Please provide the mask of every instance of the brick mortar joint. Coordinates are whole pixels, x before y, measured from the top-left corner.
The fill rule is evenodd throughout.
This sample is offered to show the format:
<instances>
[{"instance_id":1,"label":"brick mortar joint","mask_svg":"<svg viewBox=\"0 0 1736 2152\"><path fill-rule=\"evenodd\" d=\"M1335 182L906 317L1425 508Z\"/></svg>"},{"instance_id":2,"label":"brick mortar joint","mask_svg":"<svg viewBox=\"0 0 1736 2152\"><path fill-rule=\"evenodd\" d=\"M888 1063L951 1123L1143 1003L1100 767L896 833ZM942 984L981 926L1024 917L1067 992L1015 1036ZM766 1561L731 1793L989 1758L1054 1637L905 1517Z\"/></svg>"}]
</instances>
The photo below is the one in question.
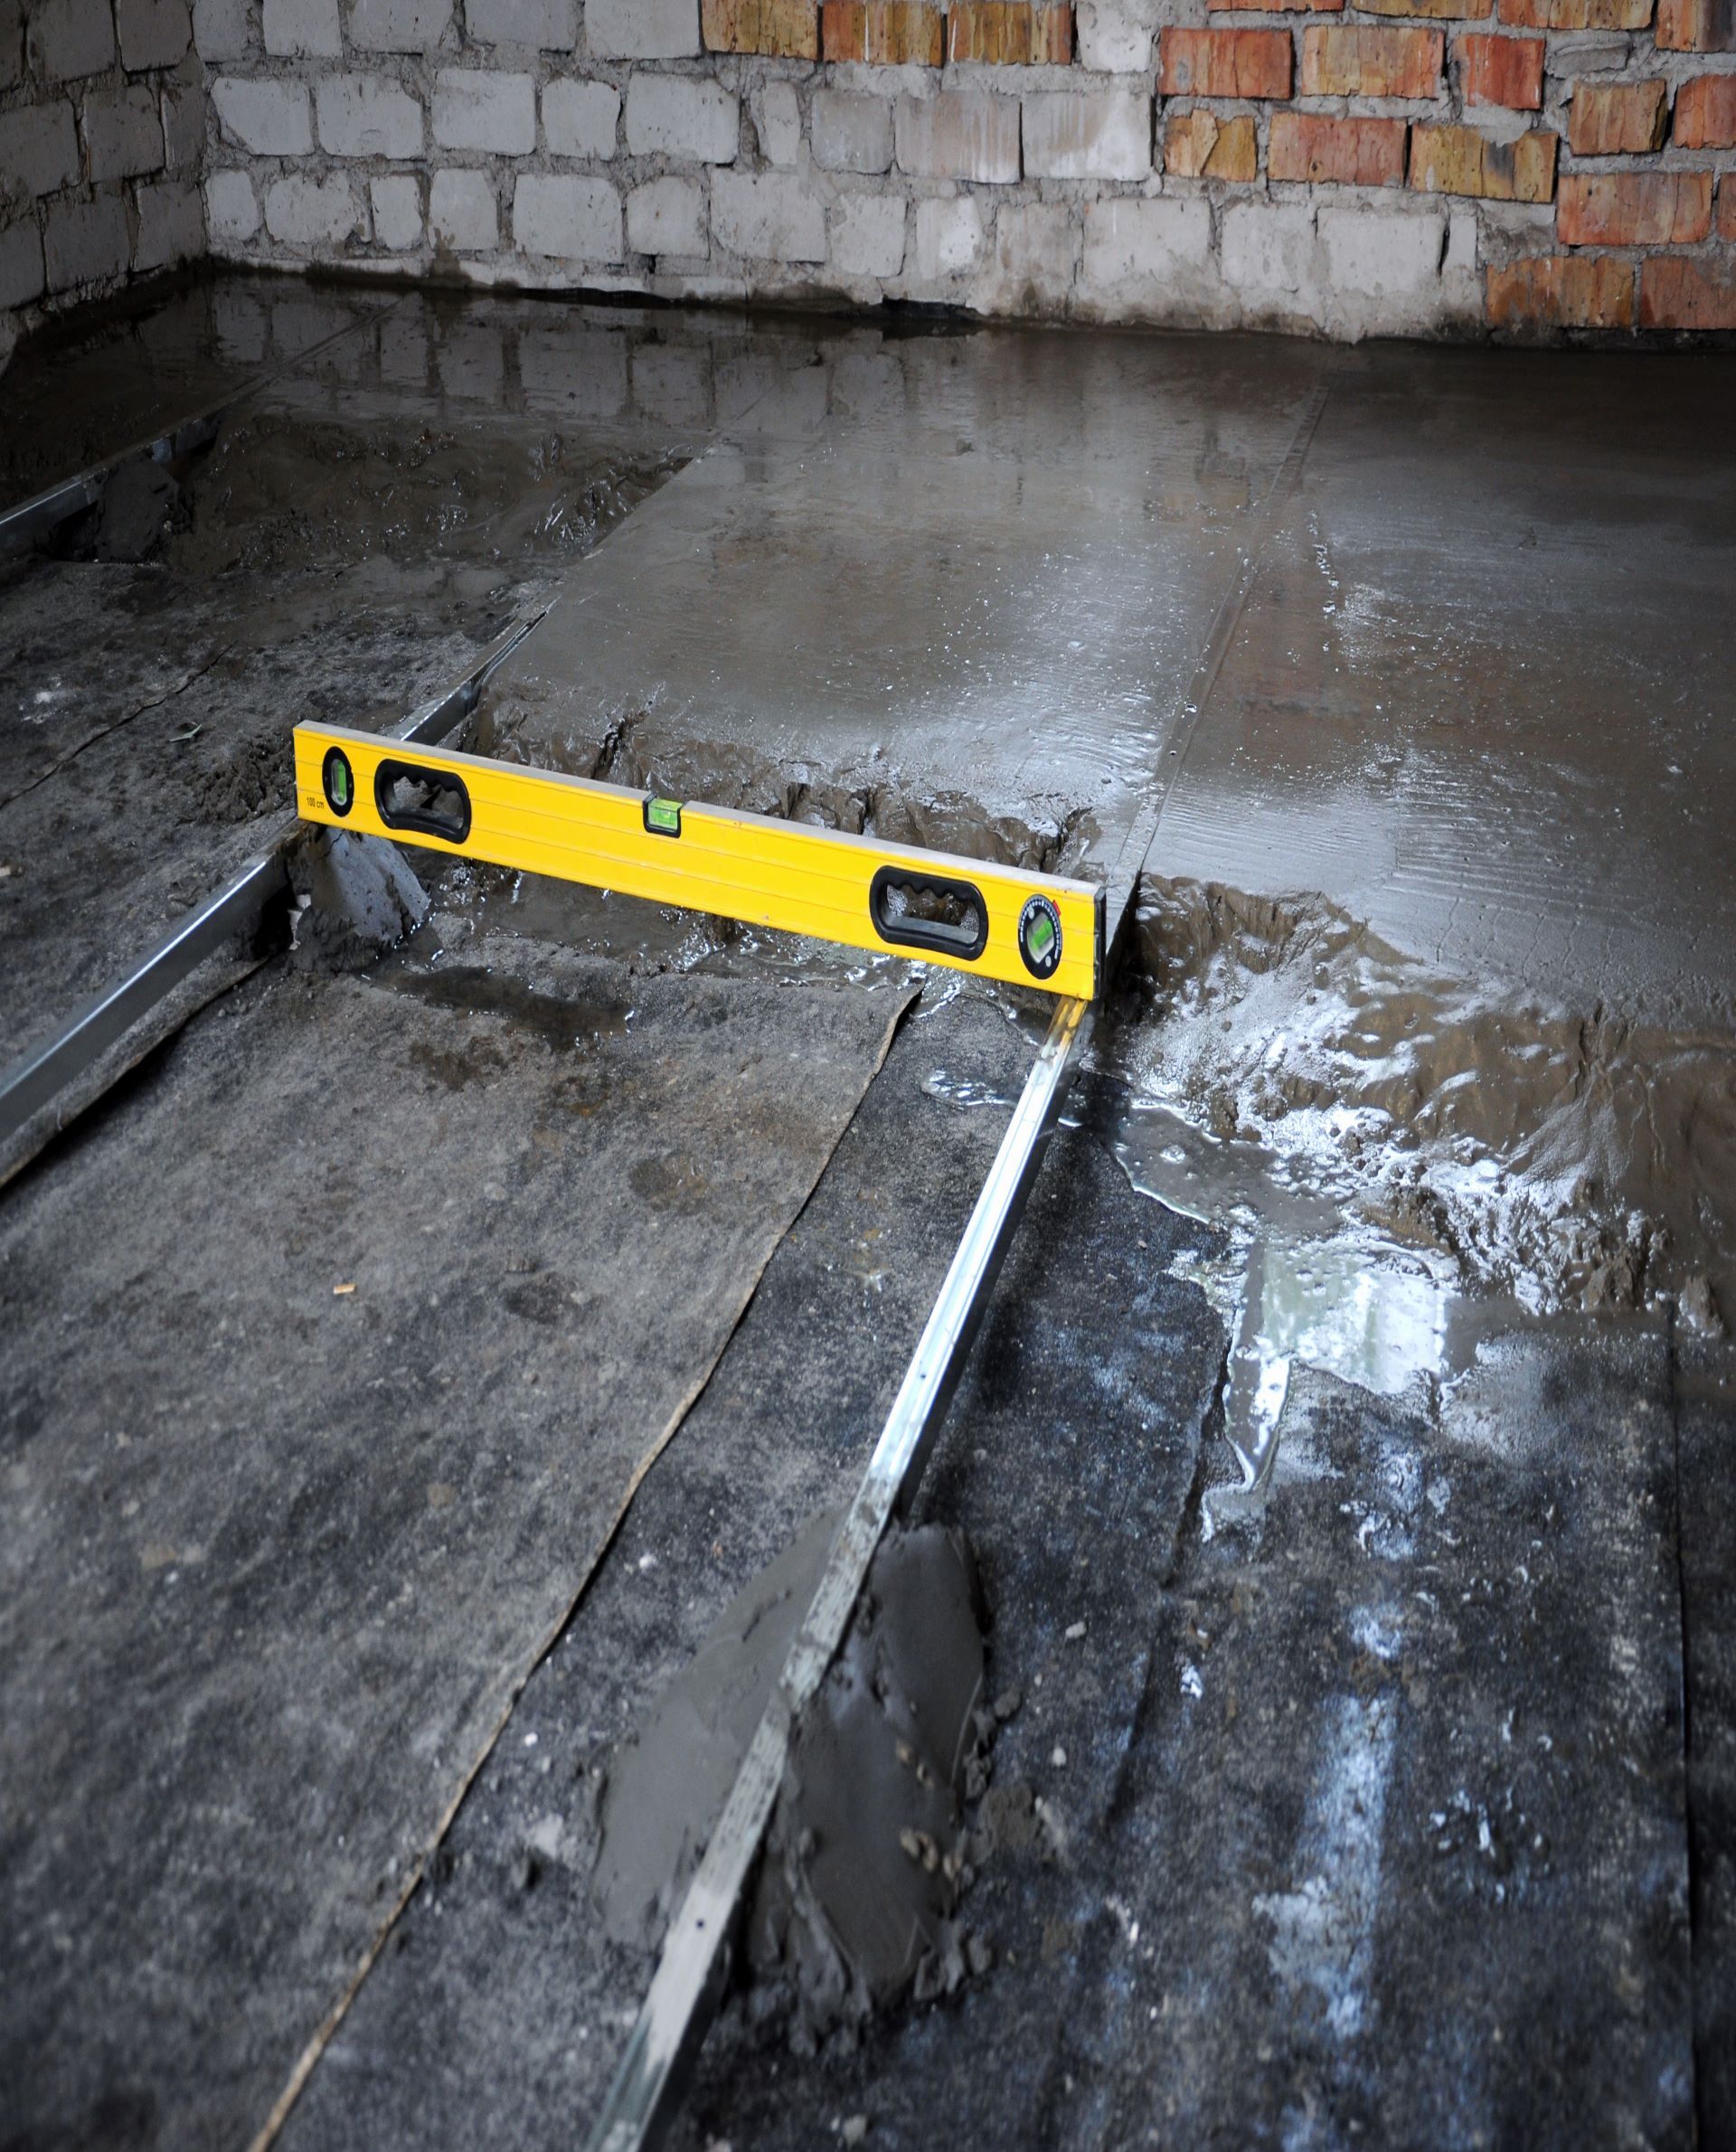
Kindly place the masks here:
<instances>
[{"instance_id":1,"label":"brick mortar joint","mask_svg":"<svg viewBox=\"0 0 1736 2152\"><path fill-rule=\"evenodd\" d=\"M331 58L263 54L255 47L231 61L204 62L205 79L302 83L312 112L320 85L335 77L391 82L417 102L426 126L442 74L529 77L537 119L534 147L522 154L427 142L413 158L313 150L271 158L226 143L209 103L203 174L241 172L255 193L284 176L344 180L359 206L363 237L337 250L342 258L389 271L401 267L373 229L369 184L409 167L424 195L430 173L446 168L483 174L503 206L524 175L572 178L600 185L620 208L641 187L673 175L693 186L709 213L718 174L763 178L805 201L827 224L841 201L900 199L909 225L921 203L973 203L984 260L992 269L1005 231L999 216L1039 206L1061 210L1076 237L1095 206L1143 202L1203 205L1211 231L1201 274L1221 275L1224 216L1235 209L1297 217L1313 231L1319 212L1441 225L1444 257L1449 230L1462 222L1475 231L1479 253L1537 241L1556 244L1553 206L1348 182L1271 179L1265 167L1274 120L1284 112L1326 121L1467 127L1497 142L1528 131L1556 132L1559 175L1728 170L1724 156L1675 146L1609 158L1573 154L1564 137L1574 86L1615 87L1663 77L1675 89L1700 75L1736 73L1736 56L1661 52L1633 34L1537 31L1489 17L1454 22L1366 14L1355 9L1276 24L1250 9L1159 27L1146 69L1110 74L1073 64L882 69L767 55L705 54L641 60L467 44L454 29L433 53L382 54L353 44ZM1045 94L1147 106L1149 170L1125 178L1037 176L1022 168L1016 179L915 177L896 166L869 173L830 173L813 157L814 99L824 90L877 101L888 126L901 96L992 95L1014 104ZM624 100L634 79L645 76L717 84L736 99L741 149L722 164L626 153L619 114L613 155L577 156L549 148L542 99L556 82L603 82ZM1295 65L1310 33L1337 28L1439 41L1444 64L1437 94L1428 99L1302 96ZM1251 28L1288 46L1294 75L1288 99L1221 99L1161 90L1164 31L1186 28L1232 36ZM1547 81L1541 111L1467 104L1460 90L1458 41L1467 33L1543 45ZM1257 165L1251 179L1165 172L1165 124L1196 110L1254 120ZM773 165L752 149L760 136L754 100L776 82L797 91L797 162ZM834 287L848 274L826 263L730 255L712 229L712 263L743 260L742 279ZM661 288L660 260L624 245L616 280ZM514 275L524 264L504 224L483 268ZM1618 51L1619 67L1580 72L1593 49ZM1731 250L1722 237L1697 243L1709 260L1722 261ZM890 285L909 288L915 274L909 251ZM1330 314L1343 295L1326 292L1317 306Z\"/></svg>"}]
</instances>

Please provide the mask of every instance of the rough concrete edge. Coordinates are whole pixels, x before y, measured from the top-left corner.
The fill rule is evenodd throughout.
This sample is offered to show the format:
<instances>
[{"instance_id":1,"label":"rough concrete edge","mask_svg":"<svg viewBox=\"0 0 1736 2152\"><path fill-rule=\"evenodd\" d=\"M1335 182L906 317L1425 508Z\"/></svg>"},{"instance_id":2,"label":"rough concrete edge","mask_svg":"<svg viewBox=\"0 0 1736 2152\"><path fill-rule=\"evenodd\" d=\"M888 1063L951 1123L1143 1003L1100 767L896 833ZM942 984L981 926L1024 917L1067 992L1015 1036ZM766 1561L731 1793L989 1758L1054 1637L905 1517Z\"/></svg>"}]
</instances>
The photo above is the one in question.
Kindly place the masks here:
<instances>
[{"instance_id":1,"label":"rough concrete edge","mask_svg":"<svg viewBox=\"0 0 1736 2152\"><path fill-rule=\"evenodd\" d=\"M175 1035L200 1013L241 982L268 959L266 955L214 950L147 1011L58 1095L37 1110L0 1149L0 1196L34 1159L66 1132L154 1052Z\"/></svg>"},{"instance_id":2,"label":"rough concrete edge","mask_svg":"<svg viewBox=\"0 0 1736 2152\"><path fill-rule=\"evenodd\" d=\"M624 1523L641 1486L703 1395L747 1313L767 1269L806 1211L889 1053L897 1033L922 994L920 984L902 989L854 1105L817 1165L804 1199L784 1231L773 1239L745 1286L717 1348L678 1402L666 1424L634 1468L622 1497L564 1605L514 1679L502 1710L436 1823L435 1828L344 1989L309 2040L247 2152L270 2152L313 2072L347 2015L470 1792L498 1744L529 1682L565 1634Z\"/></svg>"}]
</instances>

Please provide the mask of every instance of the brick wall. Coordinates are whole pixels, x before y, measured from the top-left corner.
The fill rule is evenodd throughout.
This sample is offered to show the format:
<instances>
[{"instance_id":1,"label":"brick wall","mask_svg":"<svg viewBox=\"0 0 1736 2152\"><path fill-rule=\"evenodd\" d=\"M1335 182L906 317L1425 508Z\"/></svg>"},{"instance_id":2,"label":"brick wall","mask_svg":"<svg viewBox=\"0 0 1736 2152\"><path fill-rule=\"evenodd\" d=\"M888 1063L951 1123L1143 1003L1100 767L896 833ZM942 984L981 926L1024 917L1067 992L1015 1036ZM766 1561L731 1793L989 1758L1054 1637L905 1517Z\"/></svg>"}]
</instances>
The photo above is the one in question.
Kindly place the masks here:
<instances>
[{"instance_id":1,"label":"brick wall","mask_svg":"<svg viewBox=\"0 0 1736 2152\"><path fill-rule=\"evenodd\" d=\"M211 251L221 260L294 266L325 263L520 286L643 290L676 297L914 298L1005 314L1369 333L1560 335L1736 329L1736 0L1296 0L1262 8L1210 0L191 0L193 39L210 99L203 193ZM147 177L91 177L89 121L80 118L80 174L46 189L36 220L111 201L135 248ZM90 33L91 73L52 92L68 109L151 83ZM42 16L107 24L109 0L37 0ZM112 0L159 24L188 0ZM33 72L14 103L46 99L50 77Z\"/></svg>"},{"instance_id":2,"label":"brick wall","mask_svg":"<svg viewBox=\"0 0 1736 2152\"><path fill-rule=\"evenodd\" d=\"M1077 6L987 0L197 0L197 37L212 79L208 211L213 251L245 261L337 260L522 284L646 289L675 296L892 297L961 303L983 311L1372 333L1736 327L1736 0L1298 0L1261 9L1207 0L1080 0Z\"/></svg>"},{"instance_id":3,"label":"brick wall","mask_svg":"<svg viewBox=\"0 0 1736 2152\"><path fill-rule=\"evenodd\" d=\"M0 0L0 364L21 327L54 307L114 289L127 279L200 258L206 250L200 179L207 136L203 69L193 48L188 0Z\"/></svg>"}]
</instances>

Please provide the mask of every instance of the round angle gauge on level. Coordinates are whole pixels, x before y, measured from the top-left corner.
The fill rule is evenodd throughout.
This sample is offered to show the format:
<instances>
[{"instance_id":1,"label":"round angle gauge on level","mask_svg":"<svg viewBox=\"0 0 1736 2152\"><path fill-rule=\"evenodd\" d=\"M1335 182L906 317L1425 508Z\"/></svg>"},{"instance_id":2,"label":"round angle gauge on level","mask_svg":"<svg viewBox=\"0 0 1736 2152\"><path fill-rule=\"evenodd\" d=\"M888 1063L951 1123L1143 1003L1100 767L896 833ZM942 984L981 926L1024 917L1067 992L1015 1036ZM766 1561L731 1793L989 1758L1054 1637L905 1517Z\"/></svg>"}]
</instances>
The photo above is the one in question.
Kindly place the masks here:
<instances>
[{"instance_id":1,"label":"round angle gauge on level","mask_svg":"<svg viewBox=\"0 0 1736 2152\"><path fill-rule=\"evenodd\" d=\"M1024 963L1034 977L1046 980L1053 975L1061 960L1062 947L1061 925L1058 910L1052 899L1040 894L1030 897L1021 911L1017 933L1018 945Z\"/></svg>"},{"instance_id":2,"label":"round angle gauge on level","mask_svg":"<svg viewBox=\"0 0 1736 2152\"><path fill-rule=\"evenodd\" d=\"M354 785L353 770L347 757L341 748L334 746L326 753L322 771L323 787L326 801L335 815L346 816L354 805Z\"/></svg>"}]
</instances>

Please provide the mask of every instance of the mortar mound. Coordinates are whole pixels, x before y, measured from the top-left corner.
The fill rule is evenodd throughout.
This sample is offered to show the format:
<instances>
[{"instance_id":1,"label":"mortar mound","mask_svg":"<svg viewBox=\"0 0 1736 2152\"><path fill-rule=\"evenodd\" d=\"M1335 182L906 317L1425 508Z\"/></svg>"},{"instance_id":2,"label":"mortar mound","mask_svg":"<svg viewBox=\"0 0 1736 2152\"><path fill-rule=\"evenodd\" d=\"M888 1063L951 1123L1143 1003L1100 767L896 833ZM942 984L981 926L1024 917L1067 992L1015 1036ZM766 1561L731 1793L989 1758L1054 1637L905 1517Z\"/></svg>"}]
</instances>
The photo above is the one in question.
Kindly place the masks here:
<instances>
[{"instance_id":1,"label":"mortar mound","mask_svg":"<svg viewBox=\"0 0 1736 2152\"><path fill-rule=\"evenodd\" d=\"M1736 1307L1736 1035L1725 1029L1676 1027L1638 1011L1547 1002L1512 980L1458 978L1383 943L1363 924L1318 897L1258 897L1217 885L1153 878L1141 889L1137 955L1151 1012L1127 1045L1135 1092L1176 1111L1219 1145L1260 1146L1293 1187L1331 1196L1395 1239L1449 1252L1470 1282L1505 1289L1537 1312L1639 1308L1673 1295L1689 1322L1715 1326Z\"/></svg>"},{"instance_id":2,"label":"mortar mound","mask_svg":"<svg viewBox=\"0 0 1736 2152\"><path fill-rule=\"evenodd\" d=\"M973 1551L962 1534L929 1524L892 1533L877 1553L849 1634L818 1694L796 1727L748 1913L742 2000L749 2018L807 2053L830 2038L850 2043L872 2015L910 1994L926 2000L987 1966L988 1953L957 1917L982 1835L971 1824L986 1786L995 1714L984 1707L985 1615ZM656 1948L722 1808L816 1585L838 1520L829 1513L818 1517L729 1605L693 1660L668 1686L608 1767L592 1894L609 1933L620 1943Z\"/></svg>"}]
</instances>

